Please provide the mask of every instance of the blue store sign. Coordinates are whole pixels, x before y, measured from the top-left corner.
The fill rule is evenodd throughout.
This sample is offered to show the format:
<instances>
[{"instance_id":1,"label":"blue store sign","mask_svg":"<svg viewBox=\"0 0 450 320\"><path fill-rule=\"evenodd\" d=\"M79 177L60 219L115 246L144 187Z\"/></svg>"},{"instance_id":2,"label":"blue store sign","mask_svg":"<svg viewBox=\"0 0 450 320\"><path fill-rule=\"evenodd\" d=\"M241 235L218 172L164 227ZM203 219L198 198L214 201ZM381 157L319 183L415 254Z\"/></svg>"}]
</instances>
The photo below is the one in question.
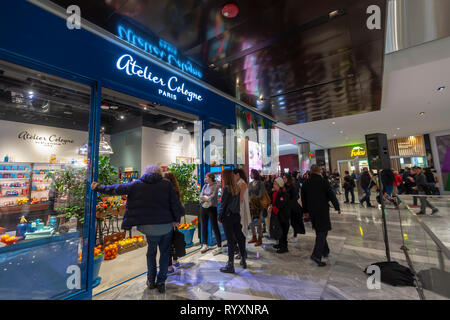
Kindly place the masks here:
<instances>
[{"instance_id":1,"label":"blue store sign","mask_svg":"<svg viewBox=\"0 0 450 320\"><path fill-rule=\"evenodd\" d=\"M162 60L179 69L197 78L202 78L202 73L200 68L187 59L179 55L177 48L162 39L159 39L152 41L149 36L144 36L133 28L127 27L122 23L117 25L117 36L123 40L139 48L157 58Z\"/></svg>"},{"instance_id":2,"label":"blue store sign","mask_svg":"<svg viewBox=\"0 0 450 320\"><path fill-rule=\"evenodd\" d=\"M168 79L163 76L152 72L152 68L147 65L139 64L131 54L123 54L117 59L116 66L118 70L126 72L127 75L142 78L150 82L157 90L157 94L173 100L177 100L179 95L184 96L188 102L195 100L200 102L203 101L202 95L194 91L190 91L182 80L180 81L177 76L172 76Z\"/></svg>"}]
</instances>

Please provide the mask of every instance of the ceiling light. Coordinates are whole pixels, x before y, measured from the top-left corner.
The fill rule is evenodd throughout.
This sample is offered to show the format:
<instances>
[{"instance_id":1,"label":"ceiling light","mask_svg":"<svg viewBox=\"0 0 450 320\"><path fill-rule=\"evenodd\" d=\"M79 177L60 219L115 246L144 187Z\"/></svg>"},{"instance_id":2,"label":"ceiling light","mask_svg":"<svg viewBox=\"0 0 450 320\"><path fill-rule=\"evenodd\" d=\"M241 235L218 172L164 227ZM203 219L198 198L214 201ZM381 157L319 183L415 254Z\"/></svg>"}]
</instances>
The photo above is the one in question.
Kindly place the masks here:
<instances>
[{"instance_id":1,"label":"ceiling light","mask_svg":"<svg viewBox=\"0 0 450 320\"><path fill-rule=\"evenodd\" d=\"M123 120L125 118L124 115L120 115L120 119Z\"/></svg>"},{"instance_id":2,"label":"ceiling light","mask_svg":"<svg viewBox=\"0 0 450 320\"><path fill-rule=\"evenodd\" d=\"M29 91L29 92L27 93L31 95L35 93L33 91Z\"/></svg>"},{"instance_id":3,"label":"ceiling light","mask_svg":"<svg viewBox=\"0 0 450 320\"><path fill-rule=\"evenodd\" d=\"M422 116L426 113L424 112L420 112L419 115Z\"/></svg>"},{"instance_id":4,"label":"ceiling light","mask_svg":"<svg viewBox=\"0 0 450 320\"><path fill-rule=\"evenodd\" d=\"M395 134L392 136L396 137L398 135Z\"/></svg>"},{"instance_id":5,"label":"ceiling light","mask_svg":"<svg viewBox=\"0 0 450 320\"><path fill-rule=\"evenodd\" d=\"M331 123L334 125L337 123L334 121Z\"/></svg>"},{"instance_id":6,"label":"ceiling light","mask_svg":"<svg viewBox=\"0 0 450 320\"><path fill-rule=\"evenodd\" d=\"M147 110L147 107L145 105L144 110Z\"/></svg>"},{"instance_id":7,"label":"ceiling light","mask_svg":"<svg viewBox=\"0 0 450 320\"><path fill-rule=\"evenodd\" d=\"M340 133L343 134L345 132L341 130Z\"/></svg>"},{"instance_id":8,"label":"ceiling light","mask_svg":"<svg viewBox=\"0 0 450 320\"><path fill-rule=\"evenodd\" d=\"M102 110L108 110L109 108L109 106L105 104L102 104L101 107Z\"/></svg>"},{"instance_id":9,"label":"ceiling light","mask_svg":"<svg viewBox=\"0 0 450 320\"><path fill-rule=\"evenodd\" d=\"M400 130L400 128L397 128L397 130Z\"/></svg>"},{"instance_id":10,"label":"ceiling light","mask_svg":"<svg viewBox=\"0 0 450 320\"><path fill-rule=\"evenodd\" d=\"M437 89L439 92L440 92L444 90L445 90L446 87L444 86L442 86Z\"/></svg>"},{"instance_id":11,"label":"ceiling light","mask_svg":"<svg viewBox=\"0 0 450 320\"><path fill-rule=\"evenodd\" d=\"M208 66L211 68L215 68L215 64L212 63Z\"/></svg>"},{"instance_id":12,"label":"ceiling light","mask_svg":"<svg viewBox=\"0 0 450 320\"><path fill-rule=\"evenodd\" d=\"M280 107L281 110L285 110L286 108L287 107L284 106Z\"/></svg>"},{"instance_id":13,"label":"ceiling light","mask_svg":"<svg viewBox=\"0 0 450 320\"><path fill-rule=\"evenodd\" d=\"M118 108L118 106L110 106L110 109L115 110L119 109Z\"/></svg>"}]
</instances>

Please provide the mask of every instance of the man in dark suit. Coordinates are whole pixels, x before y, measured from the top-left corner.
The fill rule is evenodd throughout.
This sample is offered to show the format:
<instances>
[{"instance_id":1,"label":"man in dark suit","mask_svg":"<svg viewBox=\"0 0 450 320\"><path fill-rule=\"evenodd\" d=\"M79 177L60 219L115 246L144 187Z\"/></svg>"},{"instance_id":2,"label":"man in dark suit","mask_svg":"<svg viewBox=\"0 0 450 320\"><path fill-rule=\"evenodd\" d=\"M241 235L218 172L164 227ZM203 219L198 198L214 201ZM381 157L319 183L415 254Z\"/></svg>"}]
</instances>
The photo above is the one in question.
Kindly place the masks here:
<instances>
[{"instance_id":1,"label":"man in dark suit","mask_svg":"<svg viewBox=\"0 0 450 320\"><path fill-rule=\"evenodd\" d=\"M321 261L321 257L327 257L329 253L329 248L326 238L328 233L331 229L331 225L329 209L329 201L331 201L336 211L341 214L339 203L327 179L322 177L320 168L316 165L311 166L311 176L303 185L301 194L303 207L304 211L310 215L313 228L315 229L316 235L316 240L314 250L312 254L311 259L316 262L320 266L324 266L327 264Z\"/></svg>"}]
</instances>

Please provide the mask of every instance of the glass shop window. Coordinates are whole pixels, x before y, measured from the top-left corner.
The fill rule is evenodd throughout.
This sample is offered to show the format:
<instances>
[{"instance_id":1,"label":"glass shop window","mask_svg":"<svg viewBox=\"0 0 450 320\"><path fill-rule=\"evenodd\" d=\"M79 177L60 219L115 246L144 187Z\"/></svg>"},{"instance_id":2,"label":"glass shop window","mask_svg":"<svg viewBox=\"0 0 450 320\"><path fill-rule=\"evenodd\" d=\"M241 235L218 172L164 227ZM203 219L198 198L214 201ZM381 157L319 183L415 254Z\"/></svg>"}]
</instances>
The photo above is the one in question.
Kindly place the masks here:
<instances>
[{"instance_id":1,"label":"glass shop window","mask_svg":"<svg viewBox=\"0 0 450 320\"><path fill-rule=\"evenodd\" d=\"M86 288L87 241L83 241L85 232L84 223L87 212L85 205L86 188L88 184L88 162L87 146L89 130L90 87L82 84L0 60L0 266L0 299L58 299Z\"/></svg>"}]
</instances>

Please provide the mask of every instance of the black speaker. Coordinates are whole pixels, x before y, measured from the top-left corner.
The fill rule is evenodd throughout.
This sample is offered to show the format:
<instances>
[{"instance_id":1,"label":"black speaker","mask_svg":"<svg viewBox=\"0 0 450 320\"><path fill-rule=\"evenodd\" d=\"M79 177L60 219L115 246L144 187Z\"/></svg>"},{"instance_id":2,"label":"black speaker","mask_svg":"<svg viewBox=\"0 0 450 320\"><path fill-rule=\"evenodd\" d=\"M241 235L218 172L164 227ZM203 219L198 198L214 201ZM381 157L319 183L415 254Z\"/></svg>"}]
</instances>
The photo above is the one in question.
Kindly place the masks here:
<instances>
[{"instance_id":1,"label":"black speaker","mask_svg":"<svg viewBox=\"0 0 450 320\"><path fill-rule=\"evenodd\" d=\"M370 169L375 170L389 169L391 167L388 147L387 134L376 133L374 134L370 134L365 136L366 141L367 153L368 160Z\"/></svg>"}]
</instances>

